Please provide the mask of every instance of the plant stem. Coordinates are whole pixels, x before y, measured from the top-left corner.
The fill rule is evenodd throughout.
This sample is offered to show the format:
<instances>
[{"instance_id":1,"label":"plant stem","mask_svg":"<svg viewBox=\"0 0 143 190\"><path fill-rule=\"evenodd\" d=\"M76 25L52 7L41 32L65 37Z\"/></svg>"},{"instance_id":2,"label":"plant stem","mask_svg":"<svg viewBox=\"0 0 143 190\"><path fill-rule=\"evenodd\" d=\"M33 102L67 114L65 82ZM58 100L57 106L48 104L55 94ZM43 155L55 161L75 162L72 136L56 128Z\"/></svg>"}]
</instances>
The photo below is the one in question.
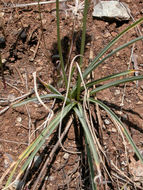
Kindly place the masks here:
<instances>
[{"instance_id":1,"label":"plant stem","mask_svg":"<svg viewBox=\"0 0 143 190\"><path fill-rule=\"evenodd\" d=\"M63 60L62 49L60 37L60 28L59 13L59 0L56 0L56 11L57 25L57 33L58 47L59 54L60 58L60 62L62 71L63 77L65 84L66 88L68 83L67 81L67 78L65 72L64 61Z\"/></svg>"},{"instance_id":2,"label":"plant stem","mask_svg":"<svg viewBox=\"0 0 143 190\"><path fill-rule=\"evenodd\" d=\"M86 25L87 15L89 3L88 0L85 0L84 5L83 21L83 23L82 36L81 43L80 56L81 54L80 59L80 63L79 61L80 68L82 67L83 57L85 46L86 31ZM79 102L80 96L81 81L81 79L80 74L78 74L77 90L77 99Z\"/></svg>"},{"instance_id":3,"label":"plant stem","mask_svg":"<svg viewBox=\"0 0 143 190\"><path fill-rule=\"evenodd\" d=\"M3 63L2 62L1 51L0 53L0 67L2 76L2 80L4 87L5 90L6 86L4 75Z\"/></svg>"}]
</instances>

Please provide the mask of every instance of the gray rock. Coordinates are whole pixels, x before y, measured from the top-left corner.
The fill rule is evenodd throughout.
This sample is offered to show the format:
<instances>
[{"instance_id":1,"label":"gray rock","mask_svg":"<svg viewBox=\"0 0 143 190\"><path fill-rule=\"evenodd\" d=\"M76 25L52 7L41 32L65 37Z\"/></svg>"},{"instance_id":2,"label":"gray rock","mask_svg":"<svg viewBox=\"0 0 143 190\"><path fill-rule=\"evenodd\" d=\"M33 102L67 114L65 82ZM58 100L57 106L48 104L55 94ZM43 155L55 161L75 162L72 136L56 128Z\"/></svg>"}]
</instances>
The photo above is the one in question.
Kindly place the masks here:
<instances>
[{"instance_id":1,"label":"gray rock","mask_svg":"<svg viewBox=\"0 0 143 190\"><path fill-rule=\"evenodd\" d=\"M130 18L130 11L126 4L125 3L121 3L117 1L100 1L99 3L94 6L94 10L92 14L93 16L94 17L95 17L107 20L107 21L110 20L115 20L122 21L129 20Z\"/></svg>"}]
</instances>

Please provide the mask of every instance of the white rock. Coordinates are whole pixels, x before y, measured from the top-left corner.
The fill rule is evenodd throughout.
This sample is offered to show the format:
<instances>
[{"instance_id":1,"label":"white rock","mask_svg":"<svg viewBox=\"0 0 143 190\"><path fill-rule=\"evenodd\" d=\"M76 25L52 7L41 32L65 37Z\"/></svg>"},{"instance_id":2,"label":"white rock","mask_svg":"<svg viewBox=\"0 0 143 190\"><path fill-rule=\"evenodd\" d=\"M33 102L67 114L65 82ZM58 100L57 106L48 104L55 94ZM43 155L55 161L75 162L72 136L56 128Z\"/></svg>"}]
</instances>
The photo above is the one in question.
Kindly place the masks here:
<instances>
[{"instance_id":1,"label":"white rock","mask_svg":"<svg viewBox=\"0 0 143 190\"><path fill-rule=\"evenodd\" d=\"M107 126L108 125L111 123L108 119L105 119L104 122Z\"/></svg>"},{"instance_id":2,"label":"white rock","mask_svg":"<svg viewBox=\"0 0 143 190\"><path fill-rule=\"evenodd\" d=\"M22 119L21 117L17 117L16 120L18 123L21 123Z\"/></svg>"},{"instance_id":3,"label":"white rock","mask_svg":"<svg viewBox=\"0 0 143 190\"><path fill-rule=\"evenodd\" d=\"M65 153L63 157L63 159L67 160L69 158L69 154L67 153Z\"/></svg>"},{"instance_id":4,"label":"white rock","mask_svg":"<svg viewBox=\"0 0 143 190\"><path fill-rule=\"evenodd\" d=\"M119 20L117 21L129 20L130 18L130 14L129 16L130 11L126 4L125 3L121 3L117 1L112 1L112 0L110 1L101 1L97 4L94 6L94 10L92 14L95 17L101 18L107 20Z\"/></svg>"},{"instance_id":5,"label":"white rock","mask_svg":"<svg viewBox=\"0 0 143 190\"><path fill-rule=\"evenodd\" d=\"M118 132L117 131L115 128L113 128L110 130L114 133Z\"/></svg>"},{"instance_id":6,"label":"white rock","mask_svg":"<svg viewBox=\"0 0 143 190\"><path fill-rule=\"evenodd\" d=\"M115 96L120 94L120 90L115 90L114 96L115 94Z\"/></svg>"}]
</instances>

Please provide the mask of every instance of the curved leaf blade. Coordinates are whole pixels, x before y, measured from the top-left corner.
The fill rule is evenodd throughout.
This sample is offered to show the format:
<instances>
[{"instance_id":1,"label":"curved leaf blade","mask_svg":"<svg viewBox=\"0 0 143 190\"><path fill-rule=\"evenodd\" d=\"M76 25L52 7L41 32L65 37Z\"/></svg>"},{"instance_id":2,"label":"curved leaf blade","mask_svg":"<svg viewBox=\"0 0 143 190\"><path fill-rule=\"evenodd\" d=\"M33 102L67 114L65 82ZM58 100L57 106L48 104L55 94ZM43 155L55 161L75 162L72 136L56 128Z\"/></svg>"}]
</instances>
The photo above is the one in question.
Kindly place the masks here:
<instances>
[{"instance_id":1,"label":"curved leaf blade","mask_svg":"<svg viewBox=\"0 0 143 190\"><path fill-rule=\"evenodd\" d=\"M46 98L51 99L53 98L56 99L64 100L65 97L63 95L55 94L49 94L45 95L41 95L40 98L43 99L48 99ZM38 101L37 97L32 97L34 98L28 98L25 100L21 102L13 104L12 107L16 107L24 105L31 102ZM70 102L69 98L68 100L67 98L67 102Z\"/></svg>"},{"instance_id":2,"label":"curved leaf blade","mask_svg":"<svg viewBox=\"0 0 143 190\"><path fill-rule=\"evenodd\" d=\"M139 80L143 79L143 75L139 75L141 76L136 76L132 77L119 80L108 83L99 87L98 87L90 92L90 95L92 95L100 91L111 87L114 86L125 83L137 80Z\"/></svg>"},{"instance_id":3,"label":"curved leaf blade","mask_svg":"<svg viewBox=\"0 0 143 190\"><path fill-rule=\"evenodd\" d=\"M143 39L143 36L141 36L139 37L134 39L120 46L114 50L102 59L101 60L97 62L96 60L94 63L94 61L90 64L84 72L83 74L83 78L86 78L88 74L89 74L102 63L108 58L110 57L119 51L132 44L138 41Z\"/></svg>"},{"instance_id":4,"label":"curved leaf blade","mask_svg":"<svg viewBox=\"0 0 143 190\"><path fill-rule=\"evenodd\" d=\"M105 81L113 79L119 77L130 74L135 73L135 70L128 70L123 72L122 72L110 75L99 79L93 81L86 84L86 87L91 88L89 87L93 87L93 86L102 82L106 82ZM82 91L84 89L82 86Z\"/></svg>"},{"instance_id":5,"label":"curved leaf blade","mask_svg":"<svg viewBox=\"0 0 143 190\"><path fill-rule=\"evenodd\" d=\"M99 168L100 162L97 151L96 150L93 139L87 124L85 118L83 111L83 109L81 105L79 104L78 103L78 108L76 107L75 106L74 110L80 121L82 126L83 126L84 132L87 139L87 141L89 145L91 151L96 165L97 167L98 168Z\"/></svg>"},{"instance_id":6,"label":"curved leaf blade","mask_svg":"<svg viewBox=\"0 0 143 190\"><path fill-rule=\"evenodd\" d=\"M96 103L101 107L111 116L113 120L119 124L120 128L124 134L131 145L138 158L139 158L142 163L143 163L143 158L135 144L129 133L124 125L114 112L107 106L103 103L101 101L90 98L89 99L88 98L89 102L95 103L96 105Z\"/></svg>"},{"instance_id":7,"label":"curved leaf blade","mask_svg":"<svg viewBox=\"0 0 143 190\"><path fill-rule=\"evenodd\" d=\"M12 171L10 176L9 177L5 187L7 187L11 182L16 170L19 165L23 161L30 155L30 156L27 160L23 165L20 170L20 174L22 174L24 172L28 165L34 157L41 147L45 142L45 141L52 133L56 128L60 122L61 117L61 113L60 111L57 115L50 123L41 133L26 149L23 153L19 156L14 168ZM77 103L70 103L72 104L68 104L64 109L62 117L63 119L75 105Z\"/></svg>"}]
</instances>

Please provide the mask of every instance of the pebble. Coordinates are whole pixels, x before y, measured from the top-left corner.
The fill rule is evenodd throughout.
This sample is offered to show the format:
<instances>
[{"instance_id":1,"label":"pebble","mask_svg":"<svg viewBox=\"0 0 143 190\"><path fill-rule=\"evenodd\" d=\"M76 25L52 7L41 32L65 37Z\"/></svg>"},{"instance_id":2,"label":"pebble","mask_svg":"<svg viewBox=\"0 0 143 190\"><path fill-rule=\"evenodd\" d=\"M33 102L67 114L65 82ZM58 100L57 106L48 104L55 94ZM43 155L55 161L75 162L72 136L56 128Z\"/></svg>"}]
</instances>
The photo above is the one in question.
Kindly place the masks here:
<instances>
[{"instance_id":1,"label":"pebble","mask_svg":"<svg viewBox=\"0 0 143 190\"><path fill-rule=\"evenodd\" d=\"M6 59L2 59L2 62L3 64L6 63Z\"/></svg>"},{"instance_id":2,"label":"pebble","mask_svg":"<svg viewBox=\"0 0 143 190\"><path fill-rule=\"evenodd\" d=\"M124 171L126 169L122 167L121 170Z\"/></svg>"},{"instance_id":3,"label":"pebble","mask_svg":"<svg viewBox=\"0 0 143 190\"><path fill-rule=\"evenodd\" d=\"M4 161L4 168L8 168L9 167L9 163L6 158Z\"/></svg>"},{"instance_id":4,"label":"pebble","mask_svg":"<svg viewBox=\"0 0 143 190\"><path fill-rule=\"evenodd\" d=\"M16 120L18 123L21 123L22 119L21 117L17 117Z\"/></svg>"},{"instance_id":5,"label":"pebble","mask_svg":"<svg viewBox=\"0 0 143 190\"><path fill-rule=\"evenodd\" d=\"M49 179L49 181L54 181L55 179L55 177L54 176L50 176Z\"/></svg>"},{"instance_id":6,"label":"pebble","mask_svg":"<svg viewBox=\"0 0 143 190\"><path fill-rule=\"evenodd\" d=\"M128 119L128 117L125 113L122 117L122 119L123 121Z\"/></svg>"},{"instance_id":7,"label":"pebble","mask_svg":"<svg viewBox=\"0 0 143 190\"><path fill-rule=\"evenodd\" d=\"M136 104L136 105L140 105L143 104L143 102L142 101L138 101Z\"/></svg>"},{"instance_id":8,"label":"pebble","mask_svg":"<svg viewBox=\"0 0 143 190\"><path fill-rule=\"evenodd\" d=\"M117 35L117 33L115 32L111 32L111 35L114 37L118 36Z\"/></svg>"},{"instance_id":9,"label":"pebble","mask_svg":"<svg viewBox=\"0 0 143 190\"><path fill-rule=\"evenodd\" d=\"M140 94L138 94L139 99L142 101L143 101L143 96Z\"/></svg>"},{"instance_id":10,"label":"pebble","mask_svg":"<svg viewBox=\"0 0 143 190\"><path fill-rule=\"evenodd\" d=\"M121 164L122 165L126 166L127 165L125 161L122 161Z\"/></svg>"},{"instance_id":11,"label":"pebble","mask_svg":"<svg viewBox=\"0 0 143 190\"><path fill-rule=\"evenodd\" d=\"M42 24L45 25L47 21L46 19L42 19Z\"/></svg>"},{"instance_id":12,"label":"pebble","mask_svg":"<svg viewBox=\"0 0 143 190\"><path fill-rule=\"evenodd\" d=\"M4 16L4 12L1 11L0 13L0 17L3 17Z\"/></svg>"},{"instance_id":13,"label":"pebble","mask_svg":"<svg viewBox=\"0 0 143 190\"><path fill-rule=\"evenodd\" d=\"M92 14L93 16L94 17L101 18L107 21L110 20L116 20L120 21L129 20L130 18L130 10L126 4L121 4L120 2L111 0L112 1L107 1L107 0L105 1L99 1L99 3L98 3L94 6L94 10Z\"/></svg>"},{"instance_id":14,"label":"pebble","mask_svg":"<svg viewBox=\"0 0 143 190\"><path fill-rule=\"evenodd\" d=\"M103 36L106 38L110 37L112 35L108 32L106 32Z\"/></svg>"},{"instance_id":15,"label":"pebble","mask_svg":"<svg viewBox=\"0 0 143 190\"><path fill-rule=\"evenodd\" d=\"M126 0L127 3L131 3L132 0Z\"/></svg>"},{"instance_id":16,"label":"pebble","mask_svg":"<svg viewBox=\"0 0 143 190\"><path fill-rule=\"evenodd\" d=\"M10 154L6 153L4 155L5 160L4 158L4 167L7 168L8 168L13 161L12 156Z\"/></svg>"},{"instance_id":17,"label":"pebble","mask_svg":"<svg viewBox=\"0 0 143 190\"><path fill-rule=\"evenodd\" d=\"M111 123L108 119L105 119L104 122L107 126L108 125Z\"/></svg>"},{"instance_id":18,"label":"pebble","mask_svg":"<svg viewBox=\"0 0 143 190\"><path fill-rule=\"evenodd\" d=\"M13 94L9 94L7 98L8 98L8 101L12 102L15 98L15 97Z\"/></svg>"},{"instance_id":19,"label":"pebble","mask_svg":"<svg viewBox=\"0 0 143 190\"><path fill-rule=\"evenodd\" d=\"M120 54L120 52L117 52L116 55L118 58Z\"/></svg>"},{"instance_id":20,"label":"pebble","mask_svg":"<svg viewBox=\"0 0 143 190\"><path fill-rule=\"evenodd\" d=\"M125 98L126 102L131 103L131 100L130 100L126 98L126 100Z\"/></svg>"},{"instance_id":21,"label":"pebble","mask_svg":"<svg viewBox=\"0 0 143 190\"><path fill-rule=\"evenodd\" d=\"M120 94L120 90L115 90L114 96L115 94L115 96Z\"/></svg>"},{"instance_id":22,"label":"pebble","mask_svg":"<svg viewBox=\"0 0 143 190\"><path fill-rule=\"evenodd\" d=\"M116 133L117 131L114 127L113 129L112 127L111 132Z\"/></svg>"},{"instance_id":23,"label":"pebble","mask_svg":"<svg viewBox=\"0 0 143 190\"><path fill-rule=\"evenodd\" d=\"M63 157L64 160L67 160L69 158L69 154L67 153L65 153Z\"/></svg>"}]
</instances>

